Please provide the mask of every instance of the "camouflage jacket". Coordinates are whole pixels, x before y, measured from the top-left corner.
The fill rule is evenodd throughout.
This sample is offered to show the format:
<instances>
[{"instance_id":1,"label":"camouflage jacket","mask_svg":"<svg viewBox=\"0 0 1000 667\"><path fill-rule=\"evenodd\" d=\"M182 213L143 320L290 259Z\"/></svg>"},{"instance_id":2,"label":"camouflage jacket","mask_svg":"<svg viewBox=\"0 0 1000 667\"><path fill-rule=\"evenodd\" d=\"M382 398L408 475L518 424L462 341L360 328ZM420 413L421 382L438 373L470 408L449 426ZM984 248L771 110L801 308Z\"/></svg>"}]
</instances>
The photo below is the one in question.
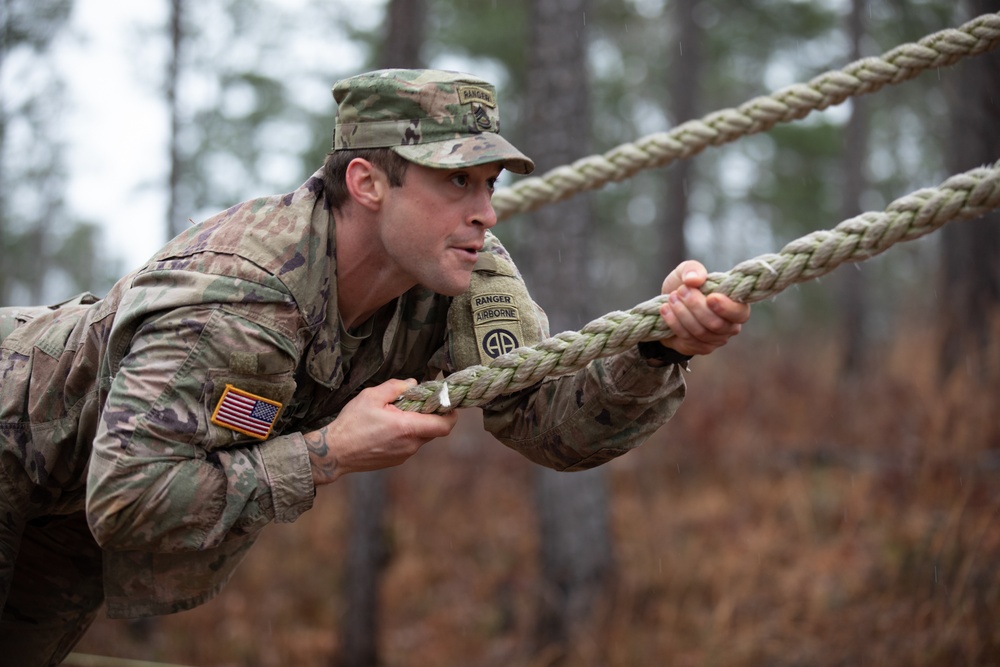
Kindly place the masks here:
<instances>
[{"instance_id":1,"label":"camouflage jacket","mask_svg":"<svg viewBox=\"0 0 1000 667\"><path fill-rule=\"evenodd\" d=\"M24 311L18 327L0 343L0 478L6 496L28 516L70 513L85 508L93 534L104 549L105 592L112 617L170 613L202 604L221 588L262 527L271 521L290 522L312 506L315 490L303 434L328 422L362 389L394 377L424 380L481 361L491 332L500 330L520 344L533 344L547 335L547 324L499 242L489 235L468 294L452 299L415 287L374 315L373 332L353 355L347 370L341 362L333 216L324 203L319 172L292 194L244 202L188 229L139 270L118 282L105 299ZM484 408L484 424L498 439L539 464L565 471L601 464L637 445L671 416L683 397L684 383L677 368L650 369L634 351L593 363L582 371L497 400ZM271 430L262 440L212 418L228 385L280 407L270 414ZM505 305L482 313L483 303Z\"/></svg>"}]
</instances>

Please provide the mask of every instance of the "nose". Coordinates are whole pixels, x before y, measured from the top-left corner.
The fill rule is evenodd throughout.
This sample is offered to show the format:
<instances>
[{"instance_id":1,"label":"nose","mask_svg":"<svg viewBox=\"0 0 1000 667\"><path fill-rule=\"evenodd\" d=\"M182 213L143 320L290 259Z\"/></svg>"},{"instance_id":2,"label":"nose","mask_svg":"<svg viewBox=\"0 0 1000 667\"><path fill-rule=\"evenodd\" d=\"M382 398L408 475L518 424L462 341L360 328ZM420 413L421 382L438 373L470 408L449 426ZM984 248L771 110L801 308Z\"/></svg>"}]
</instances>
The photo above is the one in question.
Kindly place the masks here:
<instances>
[{"instance_id":1,"label":"nose","mask_svg":"<svg viewBox=\"0 0 1000 667\"><path fill-rule=\"evenodd\" d=\"M475 199L475 205L471 215L471 223L477 225L483 226L485 229L489 229L496 225L498 221L496 213L491 203L492 191L489 187L483 187L478 190Z\"/></svg>"}]
</instances>

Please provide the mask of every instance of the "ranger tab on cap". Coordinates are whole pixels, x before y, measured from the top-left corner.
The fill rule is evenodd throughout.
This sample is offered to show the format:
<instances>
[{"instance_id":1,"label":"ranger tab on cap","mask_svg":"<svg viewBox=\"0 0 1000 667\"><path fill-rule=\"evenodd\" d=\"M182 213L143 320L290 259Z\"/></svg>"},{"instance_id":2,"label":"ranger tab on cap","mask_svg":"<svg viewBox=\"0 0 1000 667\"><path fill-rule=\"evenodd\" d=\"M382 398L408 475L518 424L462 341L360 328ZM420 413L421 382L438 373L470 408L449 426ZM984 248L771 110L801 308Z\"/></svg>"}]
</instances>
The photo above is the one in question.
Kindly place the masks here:
<instances>
[{"instance_id":1,"label":"ranger tab on cap","mask_svg":"<svg viewBox=\"0 0 1000 667\"><path fill-rule=\"evenodd\" d=\"M467 74L437 70L386 69L367 73L339 81L331 90L339 109L333 144L333 150L388 147L411 162L432 168L456 168L499 162L510 171L526 175L534 169L534 163L499 134L499 110L494 86L486 81Z\"/></svg>"}]
</instances>

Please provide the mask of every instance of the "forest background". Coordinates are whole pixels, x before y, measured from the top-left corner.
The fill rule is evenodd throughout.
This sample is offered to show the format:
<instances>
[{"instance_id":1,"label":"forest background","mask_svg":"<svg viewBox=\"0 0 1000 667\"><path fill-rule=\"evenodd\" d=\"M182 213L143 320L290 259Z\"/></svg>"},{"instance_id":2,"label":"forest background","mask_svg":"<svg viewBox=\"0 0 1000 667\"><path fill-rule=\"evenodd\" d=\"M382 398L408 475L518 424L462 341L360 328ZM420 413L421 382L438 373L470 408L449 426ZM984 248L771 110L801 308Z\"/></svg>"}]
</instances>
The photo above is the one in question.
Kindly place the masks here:
<instances>
[{"instance_id":1,"label":"forest background","mask_svg":"<svg viewBox=\"0 0 1000 667\"><path fill-rule=\"evenodd\" d=\"M547 474L483 434L475 410L467 410L455 435L428 447L400 469L323 490L314 509L295 524L270 528L220 598L194 611L144 622L97 621L78 649L77 665L96 655L195 665L807 665L985 665L1000 662L1000 530L999 341L1000 239L995 217L955 226L757 305L745 333L724 350L692 364L688 401L676 418L640 449L590 474ZM120 229L72 207L74 135L89 131L70 122L72 68L63 67L77 12L99 0L4 0L0 11L0 304L52 303L86 290L100 294L145 257L109 251L121 235L138 233L154 248L191 222L248 197L292 190L318 167L330 143L333 81L376 66L430 66L474 72L499 84L505 134L535 158L541 172L846 65L1000 7L998 2L616 0L433 0L305 3L270 0L170 0L125 29L134 87L107 107L128 104L131 123L163 139L145 159L156 168L140 189L162 205ZM496 228L559 332L655 295L665 272L688 255L717 271L945 178L948 174L1000 159L1000 61L993 53L970 60L571 200L507 220ZM112 163L128 149L126 138L106 142L92 160ZM123 186L113 181L90 187L111 192Z\"/></svg>"}]
</instances>

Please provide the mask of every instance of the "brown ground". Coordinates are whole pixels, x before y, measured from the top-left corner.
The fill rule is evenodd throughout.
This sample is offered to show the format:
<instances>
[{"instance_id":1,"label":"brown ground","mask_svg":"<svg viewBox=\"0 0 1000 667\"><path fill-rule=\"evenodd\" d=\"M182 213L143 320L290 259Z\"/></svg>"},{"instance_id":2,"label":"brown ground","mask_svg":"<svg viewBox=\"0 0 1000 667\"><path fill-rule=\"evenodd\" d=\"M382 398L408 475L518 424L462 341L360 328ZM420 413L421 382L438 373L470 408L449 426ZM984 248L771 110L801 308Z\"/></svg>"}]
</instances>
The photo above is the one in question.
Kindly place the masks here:
<instances>
[{"instance_id":1,"label":"brown ground","mask_svg":"<svg viewBox=\"0 0 1000 667\"><path fill-rule=\"evenodd\" d=\"M679 416L643 447L611 464L615 550L621 574L610 620L570 661L574 665L653 666L999 665L1000 661L1000 363L992 359L991 381L973 382L965 371L943 386L934 380L932 341L913 335L869 364L870 369L858 383L838 383L834 353L823 344L741 340L713 357L696 360L689 399ZM547 660L528 653L537 576L532 466L482 433L470 410L450 439L431 444L390 476L392 553L383 590L382 649L386 666L543 666ZM199 609L139 625L99 618L77 652L201 666L333 665L338 647L338 619L344 612L342 589L346 494L342 487L321 489L315 508L293 525L269 527L222 596Z\"/></svg>"}]
</instances>

